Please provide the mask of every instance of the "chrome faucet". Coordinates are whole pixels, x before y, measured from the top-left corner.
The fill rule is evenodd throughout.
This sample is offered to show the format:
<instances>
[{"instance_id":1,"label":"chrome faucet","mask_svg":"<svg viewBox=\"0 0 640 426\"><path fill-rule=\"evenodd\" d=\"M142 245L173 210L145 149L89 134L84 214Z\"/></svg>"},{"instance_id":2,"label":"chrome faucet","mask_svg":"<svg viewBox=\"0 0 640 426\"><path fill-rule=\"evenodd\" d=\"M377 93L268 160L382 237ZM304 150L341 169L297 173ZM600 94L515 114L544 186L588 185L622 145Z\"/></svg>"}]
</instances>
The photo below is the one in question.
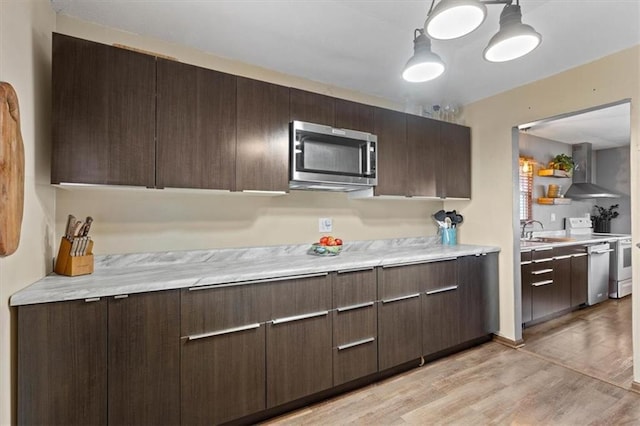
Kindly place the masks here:
<instances>
[{"instance_id":1,"label":"chrome faucet","mask_svg":"<svg viewBox=\"0 0 640 426\"><path fill-rule=\"evenodd\" d=\"M536 220L528 220L523 223L522 228L521 234L521 238L531 239L534 232L530 231L525 233L525 230L527 226L535 223L538 223L543 230L544 228L543 224L540 221Z\"/></svg>"}]
</instances>

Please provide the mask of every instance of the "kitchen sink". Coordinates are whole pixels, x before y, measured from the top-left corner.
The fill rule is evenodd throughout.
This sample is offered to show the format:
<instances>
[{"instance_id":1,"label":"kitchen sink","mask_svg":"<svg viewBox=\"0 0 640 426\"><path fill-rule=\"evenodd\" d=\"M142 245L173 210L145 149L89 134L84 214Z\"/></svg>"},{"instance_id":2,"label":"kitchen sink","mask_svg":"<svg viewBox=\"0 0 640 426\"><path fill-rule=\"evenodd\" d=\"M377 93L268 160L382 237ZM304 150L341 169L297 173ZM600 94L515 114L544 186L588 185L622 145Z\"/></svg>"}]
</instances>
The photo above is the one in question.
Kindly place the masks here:
<instances>
[{"instance_id":1,"label":"kitchen sink","mask_svg":"<svg viewBox=\"0 0 640 426\"><path fill-rule=\"evenodd\" d=\"M533 237L533 238L521 240L524 242L565 242L576 241L575 238L567 237Z\"/></svg>"}]
</instances>

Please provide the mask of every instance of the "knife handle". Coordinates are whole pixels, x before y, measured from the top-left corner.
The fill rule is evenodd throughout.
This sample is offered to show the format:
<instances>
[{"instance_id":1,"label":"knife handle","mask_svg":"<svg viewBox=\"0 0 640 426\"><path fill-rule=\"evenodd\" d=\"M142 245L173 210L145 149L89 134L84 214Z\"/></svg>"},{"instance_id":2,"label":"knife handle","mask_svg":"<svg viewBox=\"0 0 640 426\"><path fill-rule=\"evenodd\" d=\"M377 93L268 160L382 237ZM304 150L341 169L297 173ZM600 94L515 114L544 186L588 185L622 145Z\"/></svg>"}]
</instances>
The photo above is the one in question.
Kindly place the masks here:
<instances>
[{"instance_id":1,"label":"knife handle","mask_svg":"<svg viewBox=\"0 0 640 426\"><path fill-rule=\"evenodd\" d=\"M88 236L93 220L94 219L90 216L88 216L85 221L85 222L81 231L81 236L85 237Z\"/></svg>"}]
</instances>

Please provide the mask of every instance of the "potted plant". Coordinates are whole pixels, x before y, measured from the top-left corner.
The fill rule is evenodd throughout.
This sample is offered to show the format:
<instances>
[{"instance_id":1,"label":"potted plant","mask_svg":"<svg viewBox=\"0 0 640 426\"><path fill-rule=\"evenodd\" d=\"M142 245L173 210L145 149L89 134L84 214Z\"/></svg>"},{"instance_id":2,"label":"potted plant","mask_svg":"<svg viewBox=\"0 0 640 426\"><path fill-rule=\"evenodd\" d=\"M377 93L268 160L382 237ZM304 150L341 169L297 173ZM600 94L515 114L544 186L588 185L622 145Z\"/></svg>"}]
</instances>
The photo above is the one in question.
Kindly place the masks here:
<instances>
[{"instance_id":1,"label":"potted plant","mask_svg":"<svg viewBox=\"0 0 640 426\"><path fill-rule=\"evenodd\" d=\"M610 229L611 219L615 218L619 216L618 212L613 210L618 208L620 204L615 204L607 208L596 205L593 207L597 210L597 214L591 217L593 224L595 232L602 233L610 233Z\"/></svg>"},{"instance_id":2,"label":"potted plant","mask_svg":"<svg viewBox=\"0 0 640 426\"><path fill-rule=\"evenodd\" d=\"M574 167L574 163L571 157L565 154L558 154L549 162L548 167L552 169L562 170L569 174L571 173Z\"/></svg>"}]
</instances>

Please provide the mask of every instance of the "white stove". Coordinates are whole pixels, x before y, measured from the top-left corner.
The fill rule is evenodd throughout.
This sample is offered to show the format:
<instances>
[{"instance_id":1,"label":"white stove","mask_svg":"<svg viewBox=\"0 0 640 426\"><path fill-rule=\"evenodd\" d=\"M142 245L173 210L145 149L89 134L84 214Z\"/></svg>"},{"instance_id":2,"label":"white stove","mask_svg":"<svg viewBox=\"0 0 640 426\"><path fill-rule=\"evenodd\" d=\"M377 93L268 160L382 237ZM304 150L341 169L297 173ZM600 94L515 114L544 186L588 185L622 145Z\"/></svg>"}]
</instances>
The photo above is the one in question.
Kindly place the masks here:
<instances>
[{"instance_id":1,"label":"white stove","mask_svg":"<svg viewBox=\"0 0 640 426\"><path fill-rule=\"evenodd\" d=\"M632 282L631 265L632 249L631 236L627 234L592 233L592 223L590 218L582 217L583 218L567 218L565 224L567 234L577 236L589 236L607 238L612 238L607 242L610 246L609 266L608 279L609 297L614 298L621 298L632 293ZM599 275L602 275L602 271L599 271Z\"/></svg>"}]
</instances>

